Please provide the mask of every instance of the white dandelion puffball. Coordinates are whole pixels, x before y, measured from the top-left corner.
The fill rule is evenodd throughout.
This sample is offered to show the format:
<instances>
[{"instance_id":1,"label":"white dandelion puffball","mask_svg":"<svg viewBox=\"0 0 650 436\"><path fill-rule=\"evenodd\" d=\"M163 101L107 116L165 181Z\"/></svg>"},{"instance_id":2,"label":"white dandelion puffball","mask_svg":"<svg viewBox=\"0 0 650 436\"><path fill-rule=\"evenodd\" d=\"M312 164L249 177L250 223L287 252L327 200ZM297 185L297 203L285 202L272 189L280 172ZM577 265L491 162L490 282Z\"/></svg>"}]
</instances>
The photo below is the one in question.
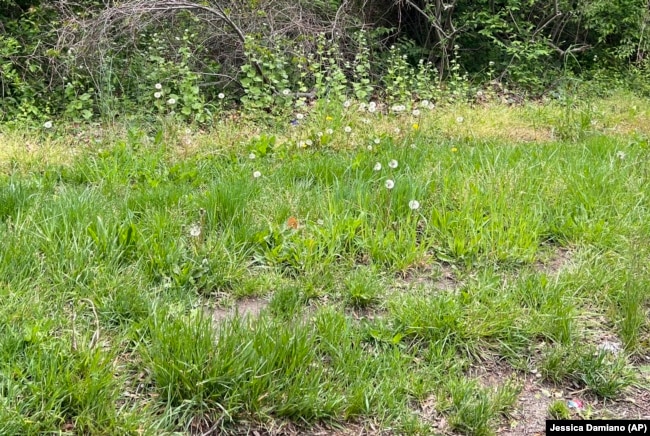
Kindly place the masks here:
<instances>
[{"instance_id":1,"label":"white dandelion puffball","mask_svg":"<svg viewBox=\"0 0 650 436\"><path fill-rule=\"evenodd\" d=\"M370 102L368 105L368 109L367 107L368 112L373 113L376 111L376 103L374 102Z\"/></svg>"},{"instance_id":2,"label":"white dandelion puffball","mask_svg":"<svg viewBox=\"0 0 650 436\"><path fill-rule=\"evenodd\" d=\"M351 106L351 102L350 100L346 100L343 104L343 105L345 108L349 108Z\"/></svg>"},{"instance_id":3,"label":"white dandelion puffball","mask_svg":"<svg viewBox=\"0 0 650 436\"><path fill-rule=\"evenodd\" d=\"M416 210L420 207L420 203L416 200L411 200L409 203L409 208L412 210Z\"/></svg>"},{"instance_id":4,"label":"white dandelion puffball","mask_svg":"<svg viewBox=\"0 0 650 436\"><path fill-rule=\"evenodd\" d=\"M402 112L407 108L403 105L395 105L391 107L391 111L399 113L400 112Z\"/></svg>"},{"instance_id":5,"label":"white dandelion puffball","mask_svg":"<svg viewBox=\"0 0 650 436\"><path fill-rule=\"evenodd\" d=\"M372 151L373 149L372 145L368 145L367 148L369 151Z\"/></svg>"},{"instance_id":6,"label":"white dandelion puffball","mask_svg":"<svg viewBox=\"0 0 650 436\"><path fill-rule=\"evenodd\" d=\"M420 110L416 109L415 108L412 112L413 116L417 116L416 117L420 115Z\"/></svg>"},{"instance_id":7,"label":"white dandelion puffball","mask_svg":"<svg viewBox=\"0 0 650 436\"><path fill-rule=\"evenodd\" d=\"M53 127L53 123L52 121L48 121L44 123L43 127L46 129L51 129Z\"/></svg>"},{"instance_id":8,"label":"white dandelion puffball","mask_svg":"<svg viewBox=\"0 0 650 436\"><path fill-rule=\"evenodd\" d=\"M616 157L622 160L625 159L626 155L623 151L619 151L616 153Z\"/></svg>"},{"instance_id":9,"label":"white dandelion puffball","mask_svg":"<svg viewBox=\"0 0 650 436\"><path fill-rule=\"evenodd\" d=\"M375 138L373 142L376 144L380 144L381 141L380 138Z\"/></svg>"},{"instance_id":10,"label":"white dandelion puffball","mask_svg":"<svg viewBox=\"0 0 650 436\"><path fill-rule=\"evenodd\" d=\"M460 116L456 118L456 122L459 123L463 123L464 121L464 117Z\"/></svg>"},{"instance_id":11,"label":"white dandelion puffball","mask_svg":"<svg viewBox=\"0 0 650 436\"><path fill-rule=\"evenodd\" d=\"M373 170L375 171L379 171L383 168L382 167L381 163L378 162L374 165Z\"/></svg>"},{"instance_id":12,"label":"white dandelion puffball","mask_svg":"<svg viewBox=\"0 0 650 436\"><path fill-rule=\"evenodd\" d=\"M154 96L156 99L160 99L162 97L162 93L160 92L156 92L155 91Z\"/></svg>"},{"instance_id":13,"label":"white dandelion puffball","mask_svg":"<svg viewBox=\"0 0 650 436\"><path fill-rule=\"evenodd\" d=\"M346 126L344 129L345 134L346 133L350 133L352 132L352 128L350 126Z\"/></svg>"},{"instance_id":14,"label":"white dandelion puffball","mask_svg":"<svg viewBox=\"0 0 650 436\"><path fill-rule=\"evenodd\" d=\"M262 175L260 171L254 171L253 176L254 178L258 178L262 176L260 175Z\"/></svg>"},{"instance_id":15,"label":"white dandelion puffball","mask_svg":"<svg viewBox=\"0 0 650 436\"><path fill-rule=\"evenodd\" d=\"M291 91L289 89L285 89L282 91L283 95L287 96L289 95Z\"/></svg>"},{"instance_id":16,"label":"white dandelion puffball","mask_svg":"<svg viewBox=\"0 0 650 436\"><path fill-rule=\"evenodd\" d=\"M296 119L298 120L302 120L304 117L305 116L301 113L297 113L296 115Z\"/></svg>"},{"instance_id":17,"label":"white dandelion puffball","mask_svg":"<svg viewBox=\"0 0 650 436\"><path fill-rule=\"evenodd\" d=\"M389 179L385 181L385 187L390 190L394 188L395 184L393 180Z\"/></svg>"},{"instance_id":18,"label":"white dandelion puffball","mask_svg":"<svg viewBox=\"0 0 650 436\"><path fill-rule=\"evenodd\" d=\"M313 145L313 141L311 139L307 139L305 142L307 146L311 146Z\"/></svg>"},{"instance_id":19,"label":"white dandelion puffball","mask_svg":"<svg viewBox=\"0 0 650 436\"><path fill-rule=\"evenodd\" d=\"M428 100L422 100L420 103L420 107L425 108L429 108L429 104L430 104Z\"/></svg>"},{"instance_id":20,"label":"white dandelion puffball","mask_svg":"<svg viewBox=\"0 0 650 436\"><path fill-rule=\"evenodd\" d=\"M224 99L225 98L225 94L223 93L219 93L217 97L220 99Z\"/></svg>"},{"instance_id":21,"label":"white dandelion puffball","mask_svg":"<svg viewBox=\"0 0 650 436\"><path fill-rule=\"evenodd\" d=\"M195 237L199 237L201 234L201 227L200 225L195 223L189 228L190 236Z\"/></svg>"},{"instance_id":22,"label":"white dandelion puffball","mask_svg":"<svg viewBox=\"0 0 650 436\"><path fill-rule=\"evenodd\" d=\"M401 133L401 129L398 127L397 126L394 130L396 134L400 134Z\"/></svg>"},{"instance_id":23,"label":"white dandelion puffball","mask_svg":"<svg viewBox=\"0 0 650 436\"><path fill-rule=\"evenodd\" d=\"M334 132L332 128L328 128L327 130L326 128L326 132L328 135L332 135Z\"/></svg>"},{"instance_id":24,"label":"white dandelion puffball","mask_svg":"<svg viewBox=\"0 0 650 436\"><path fill-rule=\"evenodd\" d=\"M171 98L167 100L167 104L172 105L176 104L176 99L172 98Z\"/></svg>"},{"instance_id":25,"label":"white dandelion puffball","mask_svg":"<svg viewBox=\"0 0 650 436\"><path fill-rule=\"evenodd\" d=\"M158 83L157 82L154 86L156 90L162 90L163 86L162 88L162 84Z\"/></svg>"},{"instance_id":26,"label":"white dandelion puffball","mask_svg":"<svg viewBox=\"0 0 650 436\"><path fill-rule=\"evenodd\" d=\"M388 165L389 165L390 168L394 169L398 167L398 161L394 159L390 161Z\"/></svg>"},{"instance_id":27,"label":"white dandelion puffball","mask_svg":"<svg viewBox=\"0 0 650 436\"><path fill-rule=\"evenodd\" d=\"M253 160L254 158L255 160L256 156L254 153L250 153L249 155L249 159Z\"/></svg>"}]
</instances>

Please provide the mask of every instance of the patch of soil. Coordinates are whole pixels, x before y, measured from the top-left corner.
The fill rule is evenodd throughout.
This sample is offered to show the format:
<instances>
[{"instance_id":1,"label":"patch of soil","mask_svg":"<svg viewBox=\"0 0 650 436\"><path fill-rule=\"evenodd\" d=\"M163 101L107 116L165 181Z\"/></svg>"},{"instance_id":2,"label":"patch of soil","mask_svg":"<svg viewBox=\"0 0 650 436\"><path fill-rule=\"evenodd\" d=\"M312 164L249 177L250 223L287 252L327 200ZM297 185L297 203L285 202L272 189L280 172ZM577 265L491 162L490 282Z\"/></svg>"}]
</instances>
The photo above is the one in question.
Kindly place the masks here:
<instances>
[{"instance_id":1,"label":"patch of soil","mask_svg":"<svg viewBox=\"0 0 650 436\"><path fill-rule=\"evenodd\" d=\"M435 264L431 267L416 273L412 273L405 277L402 284L404 287L414 285L423 285L438 291L449 292L454 292L463 285L458 279L454 270L449 264ZM434 274L430 271L438 269L440 271L439 275Z\"/></svg>"},{"instance_id":2,"label":"patch of soil","mask_svg":"<svg viewBox=\"0 0 650 436\"><path fill-rule=\"evenodd\" d=\"M215 308L212 313L212 318L215 323L221 322L230 317L232 317L238 314L243 317L249 317L254 318L258 316L265 307L269 304L268 300L257 298L247 298L236 302L230 309L219 308Z\"/></svg>"},{"instance_id":3,"label":"patch of soil","mask_svg":"<svg viewBox=\"0 0 650 436\"><path fill-rule=\"evenodd\" d=\"M571 262L575 253L571 250L566 248L557 248L554 252L545 259L536 262L535 266L535 270L541 273L545 273L549 275L556 275Z\"/></svg>"}]
</instances>

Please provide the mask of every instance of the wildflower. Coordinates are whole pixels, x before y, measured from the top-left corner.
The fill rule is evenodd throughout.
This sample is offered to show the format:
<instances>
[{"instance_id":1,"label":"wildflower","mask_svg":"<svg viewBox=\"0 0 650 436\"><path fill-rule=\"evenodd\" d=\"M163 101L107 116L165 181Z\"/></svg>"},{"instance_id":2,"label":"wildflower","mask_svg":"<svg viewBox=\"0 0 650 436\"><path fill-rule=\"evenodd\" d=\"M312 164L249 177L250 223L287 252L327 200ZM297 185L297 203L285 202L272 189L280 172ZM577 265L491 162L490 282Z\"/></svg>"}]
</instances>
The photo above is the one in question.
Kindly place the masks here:
<instances>
[{"instance_id":1,"label":"wildflower","mask_svg":"<svg viewBox=\"0 0 650 436\"><path fill-rule=\"evenodd\" d=\"M249 155L249 159L253 160L254 158L255 160L256 156L254 153L250 153Z\"/></svg>"},{"instance_id":2,"label":"wildflower","mask_svg":"<svg viewBox=\"0 0 650 436\"><path fill-rule=\"evenodd\" d=\"M219 93L217 97L222 100L225 98L225 94L223 93Z\"/></svg>"},{"instance_id":3,"label":"wildflower","mask_svg":"<svg viewBox=\"0 0 650 436\"><path fill-rule=\"evenodd\" d=\"M616 157L622 160L625 159L626 155L623 151L619 151L616 153Z\"/></svg>"},{"instance_id":4,"label":"wildflower","mask_svg":"<svg viewBox=\"0 0 650 436\"><path fill-rule=\"evenodd\" d=\"M372 151L373 149L372 145L368 145L367 148L369 151Z\"/></svg>"},{"instance_id":5,"label":"wildflower","mask_svg":"<svg viewBox=\"0 0 650 436\"><path fill-rule=\"evenodd\" d=\"M412 126L413 130L417 130L419 129L419 125L418 123L414 123Z\"/></svg>"},{"instance_id":6,"label":"wildflower","mask_svg":"<svg viewBox=\"0 0 650 436\"><path fill-rule=\"evenodd\" d=\"M53 123L52 121L48 121L44 123L43 127L46 129L51 129L53 127Z\"/></svg>"},{"instance_id":7,"label":"wildflower","mask_svg":"<svg viewBox=\"0 0 650 436\"><path fill-rule=\"evenodd\" d=\"M454 153L458 151L458 148L454 147L453 148L452 146L451 151Z\"/></svg>"},{"instance_id":8,"label":"wildflower","mask_svg":"<svg viewBox=\"0 0 650 436\"><path fill-rule=\"evenodd\" d=\"M162 90L163 86L162 88L162 84L158 83L157 82L154 86L156 90Z\"/></svg>"},{"instance_id":9,"label":"wildflower","mask_svg":"<svg viewBox=\"0 0 650 436\"><path fill-rule=\"evenodd\" d=\"M395 105L391 107L391 111L396 112L401 112L405 110L407 108L403 105Z\"/></svg>"},{"instance_id":10,"label":"wildflower","mask_svg":"<svg viewBox=\"0 0 650 436\"><path fill-rule=\"evenodd\" d=\"M394 159L390 161L388 165L389 165L390 168L394 169L398 167L398 161Z\"/></svg>"},{"instance_id":11,"label":"wildflower","mask_svg":"<svg viewBox=\"0 0 650 436\"><path fill-rule=\"evenodd\" d=\"M190 236L197 238L198 237L201 235L201 225L196 223L191 225L189 232L190 232Z\"/></svg>"},{"instance_id":12,"label":"wildflower","mask_svg":"<svg viewBox=\"0 0 650 436\"><path fill-rule=\"evenodd\" d=\"M307 146L311 146L313 145L313 141L309 139L305 141L305 143Z\"/></svg>"},{"instance_id":13,"label":"wildflower","mask_svg":"<svg viewBox=\"0 0 650 436\"><path fill-rule=\"evenodd\" d=\"M352 128L350 126L346 126L344 129L345 134L346 133L350 133L352 132Z\"/></svg>"},{"instance_id":14,"label":"wildflower","mask_svg":"<svg viewBox=\"0 0 650 436\"><path fill-rule=\"evenodd\" d=\"M380 144L381 141L380 138L375 138L373 142L376 144Z\"/></svg>"},{"instance_id":15,"label":"wildflower","mask_svg":"<svg viewBox=\"0 0 650 436\"><path fill-rule=\"evenodd\" d=\"M413 116L414 116L418 117L420 114L420 110L418 109L414 109L412 112Z\"/></svg>"},{"instance_id":16,"label":"wildflower","mask_svg":"<svg viewBox=\"0 0 650 436\"><path fill-rule=\"evenodd\" d=\"M495 65L494 61L489 61L489 66L491 67Z\"/></svg>"},{"instance_id":17,"label":"wildflower","mask_svg":"<svg viewBox=\"0 0 650 436\"><path fill-rule=\"evenodd\" d=\"M369 119L365 118L361 118L361 121L365 124L369 124L372 122Z\"/></svg>"},{"instance_id":18,"label":"wildflower","mask_svg":"<svg viewBox=\"0 0 650 436\"><path fill-rule=\"evenodd\" d=\"M382 167L381 163L377 162L374 166L373 170L375 171L379 171L383 168Z\"/></svg>"},{"instance_id":19,"label":"wildflower","mask_svg":"<svg viewBox=\"0 0 650 436\"><path fill-rule=\"evenodd\" d=\"M401 130L399 127L396 127L394 130L396 134L400 134Z\"/></svg>"},{"instance_id":20,"label":"wildflower","mask_svg":"<svg viewBox=\"0 0 650 436\"><path fill-rule=\"evenodd\" d=\"M299 148L306 148L306 142L301 140L302 141L299 141L297 145L298 145Z\"/></svg>"},{"instance_id":21,"label":"wildflower","mask_svg":"<svg viewBox=\"0 0 650 436\"><path fill-rule=\"evenodd\" d=\"M393 180L389 179L385 181L385 187L390 190L393 189L395 184Z\"/></svg>"},{"instance_id":22,"label":"wildflower","mask_svg":"<svg viewBox=\"0 0 650 436\"><path fill-rule=\"evenodd\" d=\"M420 107L425 108L429 108L429 106L430 102L427 100L422 100L420 103Z\"/></svg>"},{"instance_id":23,"label":"wildflower","mask_svg":"<svg viewBox=\"0 0 650 436\"><path fill-rule=\"evenodd\" d=\"M253 173L253 177L256 178L262 177L260 176L262 175L260 171L256 171Z\"/></svg>"},{"instance_id":24,"label":"wildflower","mask_svg":"<svg viewBox=\"0 0 650 436\"><path fill-rule=\"evenodd\" d=\"M156 92L155 91L154 96L156 99L160 99L162 97L162 93L160 92Z\"/></svg>"},{"instance_id":25,"label":"wildflower","mask_svg":"<svg viewBox=\"0 0 650 436\"><path fill-rule=\"evenodd\" d=\"M326 116L326 121L331 121L334 119L330 116Z\"/></svg>"},{"instance_id":26,"label":"wildflower","mask_svg":"<svg viewBox=\"0 0 650 436\"><path fill-rule=\"evenodd\" d=\"M464 117L460 116L456 118L456 122L459 123L463 123L464 121Z\"/></svg>"},{"instance_id":27,"label":"wildflower","mask_svg":"<svg viewBox=\"0 0 650 436\"><path fill-rule=\"evenodd\" d=\"M284 89L282 92L283 95L287 96L289 95L291 91L288 89Z\"/></svg>"},{"instance_id":28,"label":"wildflower","mask_svg":"<svg viewBox=\"0 0 650 436\"><path fill-rule=\"evenodd\" d=\"M296 115L296 119L298 120L302 120L304 117L305 116L301 113L297 113Z\"/></svg>"},{"instance_id":29,"label":"wildflower","mask_svg":"<svg viewBox=\"0 0 650 436\"><path fill-rule=\"evenodd\" d=\"M171 98L167 100L167 104L172 105L176 104L176 100L173 98Z\"/></svg>"},{"instance_id":30,"label":"wildflower","mask_svg":"<svg viewBox=\"0 0 650 436\"><path fill-rule=\"evenodd\" d=\"M328 128L327 130L326 128L326 132L328 135L332 135L334 131L333 130L332 128Z\"/></svg>"},{"instance_id":31,"label":"wildflower","mask_svg":"<svg viewBox=\"0 0 650 436\"><path fill-rule=\"evenodd\" d=\"M316 135L319 139L320 138L323 136L323 133L324 132L320 131L316 133Z\"/></svg>"},{"instance_id":32,"label":"wildflower","mask_svg":"<svg viewBox=\"0 0 650 436\"><path fill-rule=\"evenodd\" d=\"M351 106L351 102L350 100L346 100L343 104L343 105L345 108L349 108Z\"/></svg>"},{"instance_id":33,"label":"wildflower","mask_svg":"<svg viewBox=\"0 0 650 436\"><path fill-rule=\"evenodd\" d=\"M373 113L376 111L376 103L373 101L368 104L368 109L367 107L368 112Z\"/></svg>"},{"instance_id":34,"label":"wildflower","mask_svg":"<svg viewBox=\"0 0 650 436\"><path fill-rule=\"evenodd\" d=\"M411 210L416 210L420 207L420 203L416 200L411 200L408 205Z\"/></svg>"}]
</instances>

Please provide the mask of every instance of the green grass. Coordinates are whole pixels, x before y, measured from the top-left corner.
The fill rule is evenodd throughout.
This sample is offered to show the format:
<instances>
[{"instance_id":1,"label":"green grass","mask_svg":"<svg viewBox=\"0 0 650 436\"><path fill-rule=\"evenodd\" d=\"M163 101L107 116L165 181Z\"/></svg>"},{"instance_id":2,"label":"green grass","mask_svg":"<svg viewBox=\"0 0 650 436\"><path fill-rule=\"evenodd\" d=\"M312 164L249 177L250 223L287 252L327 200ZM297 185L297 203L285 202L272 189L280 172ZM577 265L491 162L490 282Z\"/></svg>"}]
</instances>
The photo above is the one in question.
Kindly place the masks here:
<instances>
[{"instance_id":1,"label":"green grass","mask_svg":"<svg viewBox=\"0 0 650 436\"><path fill-rule=\"evenodd\" d=\"M577 386L598 397L617 399L630 384L637 384L635 362L650 351L648 315L650 272L645 261L650 253L650 149L640 120L648 118L648 103L620 99L612 110L601 100L572 110L554 103L521 107L453 107L424 114L421 118L349 112L331 104L319 104L299 127L279 122L257 136L247 123L231 130L183 135L170 124L107 134L94 145L61 152L74 141L65 131L40 137L11 131L2 136L8 143L0 164L0 434L71 432L95 434L166 433L213 429L223 432L285 420L303 427L365 422L394 433L431 434L431 421L419 413L420 404L434 398L436 415L445 417L450 427L463 434L493 434L517 402L523 375L538 372L543 383ZM251 298L269 301L259 316L212 317L215 305L237 305ZM490 360L513 372L492 387L470 373ZM26 137L56 151L46 156L16 146ZM603 337L620 339L622 350L617 356L598 349ZM531 142L530 131L558 133ZM565 409L556 404L548 412L563 417ZM621 112L631 121L619 129ZM453 275L443 287L440 272Z\"/></svg>"}]
</instances>

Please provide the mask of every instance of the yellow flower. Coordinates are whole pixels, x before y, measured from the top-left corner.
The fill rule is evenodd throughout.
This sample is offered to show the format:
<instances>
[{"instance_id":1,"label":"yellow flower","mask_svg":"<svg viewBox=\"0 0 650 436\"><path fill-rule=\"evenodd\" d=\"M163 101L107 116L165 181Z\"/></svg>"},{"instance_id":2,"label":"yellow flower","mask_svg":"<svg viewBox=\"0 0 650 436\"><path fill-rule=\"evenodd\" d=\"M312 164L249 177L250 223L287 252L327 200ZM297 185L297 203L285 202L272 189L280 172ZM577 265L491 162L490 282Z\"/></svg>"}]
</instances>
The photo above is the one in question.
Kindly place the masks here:
<instances>
[{"instance_id":1,"label":"yellow flower","mask_svg":"<svg viewBox=\"0 0 650 436\"><path fill-rule=\"evenodd\" d=\"M331 121L334 119L330 116L326 116L326 121Z\"/></svg>"},{"instance_id":2,"label":"yellow flower","mask_svg":"<svg viewBox=\"0 0 650 436\"><path fill-rule=\"evenodd\" d=\"M412 126L413 130L417 130L419 129L419 125L418 123L414 123Z\"/></svg>"},{"instance_id":3,"label":"yellow flower","mask_svg":"<svg viewBox=\"0 0 650 436\"><path fill-rule=\"evenodd\" d=\"M451 151L455 153L456 152L459 150L455 147L453 147L452 146Z\"/></svg>"}]
</instances>

